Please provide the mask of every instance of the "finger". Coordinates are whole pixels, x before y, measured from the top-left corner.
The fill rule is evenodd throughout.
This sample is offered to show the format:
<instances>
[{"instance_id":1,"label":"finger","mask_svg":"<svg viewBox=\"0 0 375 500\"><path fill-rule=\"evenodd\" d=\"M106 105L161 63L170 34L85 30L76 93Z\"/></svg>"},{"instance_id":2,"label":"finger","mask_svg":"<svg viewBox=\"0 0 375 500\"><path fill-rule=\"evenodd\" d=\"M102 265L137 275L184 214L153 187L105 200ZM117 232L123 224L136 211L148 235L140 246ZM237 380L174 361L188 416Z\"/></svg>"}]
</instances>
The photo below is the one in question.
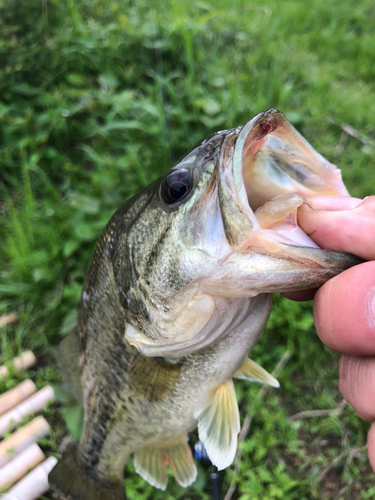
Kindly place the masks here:
<instances>
[{"instance_id":1,"label":"finger","mask_svg":"<svg viewBox=\"0 0 375 500\"><path fill-rule=\"evenodd\" d=\"M298 224L317 244L323 248L336 251L351 253L366 260L375 260L375 196L369 197L362 201L352 198L329 196L318 196L310 198L298 210ZM358 203L360 204L353 208Z\"/></svg>"},{"instance_id":2,"label":"finger","mask_svg":"<svg viewBox=\"0 0 375 500\"><path fill-rule=\"evenodd\" d=\"M368 434L368 441L367 439L368 447L368 453L370 462L372 467L375 473L375 423L373 423Z\"/></svg>"},{"instance_id":3,"label":"finger","mask_svg":"<svg viewBox=\"0 0 375 500\"><path fill-rule=\"evenodd\" d=\"M317 292L314 299L314 320L317 332L322 341L331 349L342 353L358 355L375 355L375 262L367 262L347 270L325 283Z\"/></svg>"},{"instance_id":4,"label":"finger","mask_svg":"<svg viewBox=\"0 0 375 500\"><path fill-rule=\"evenodd\" d=\"M291 292L288 292L281 294L285 297L291 300L298 301L306 301L311 300L313 299L316 292L316 288L312 290L307 290Z\"/></svg>"},{"instance_id":5,"label":"finger","mask_svg":"<svg viewBox=\"0 0 375 500\"><path fill-rule=\"evenodd\" d=\"M356 198L336 196L316 196L308 199L307 204L303 205L299 210L298 217L298 222L303 225L305 230L311 232L311 234L318 231L317 237L319 237L321 215L320 212L325 211L332 212L338 210L350 210L356 207L364 201ZM305 301L310 300L314 297L316 290L308 290L304 291L292 292L281 294L290 300L301 301ZM328 244L326 244L324 248L328 248ZM318 226L318 230L313 226Z\"/></svg>"},{"instance_id":6,"label":"finger","mask_svg":"<svg viewBox=\"0 0 375 500\"><path fill-rule=\"evenodd\" d=\"M351 405L361 418L373 422L375 419L375 358L371 357L363 357L344 355L340 358L339 369L340 373L339 390L347 402Z\"/></svg>"}]
</instances>

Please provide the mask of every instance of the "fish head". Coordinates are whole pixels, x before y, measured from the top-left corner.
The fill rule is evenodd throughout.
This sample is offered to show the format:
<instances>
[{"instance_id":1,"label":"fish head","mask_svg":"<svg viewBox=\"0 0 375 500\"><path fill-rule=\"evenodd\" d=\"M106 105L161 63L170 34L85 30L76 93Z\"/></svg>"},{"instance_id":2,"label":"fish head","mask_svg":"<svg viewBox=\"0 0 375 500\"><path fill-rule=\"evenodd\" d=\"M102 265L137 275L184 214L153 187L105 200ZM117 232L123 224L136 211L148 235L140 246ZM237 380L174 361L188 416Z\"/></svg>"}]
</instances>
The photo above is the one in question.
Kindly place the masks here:
<instances>
[{"instance_id":1,"label":"fish head","mask_svg":"<svg viewBox=\"0 0 375 500\"><path fill-rule=\"evenodd\" d=\"M141 193L131 207L132 221L121 236L115 258L115 278L127 316L125 337L145 356L182 356L198 350L217 341L251 311L251 298L263 293L286 292L318 287L333 276L359 262L352 256L321 249L297 224L297 208L310 196L317 194L348 195L339 170L317 153L277 110L270 110L256 116L243 126L219 132L202 141L168 172Z\"/></svg>"}]
</instances>

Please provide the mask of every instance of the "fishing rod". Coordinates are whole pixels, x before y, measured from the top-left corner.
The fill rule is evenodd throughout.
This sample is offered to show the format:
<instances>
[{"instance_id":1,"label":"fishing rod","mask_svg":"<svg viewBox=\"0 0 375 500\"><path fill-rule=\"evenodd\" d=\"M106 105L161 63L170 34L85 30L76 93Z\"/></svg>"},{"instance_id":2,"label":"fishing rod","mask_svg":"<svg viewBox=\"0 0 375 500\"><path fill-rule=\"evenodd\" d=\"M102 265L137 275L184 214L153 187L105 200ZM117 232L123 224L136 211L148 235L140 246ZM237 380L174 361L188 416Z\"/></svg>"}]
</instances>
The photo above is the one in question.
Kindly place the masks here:
<instances>
[{"instance_id":1,"label":"fishing rod","mask_svg":"<svg viewBox=\"0 0 375 500\"><path fill-rule=\"evenodd\" d=\"M202 463L207 472L209 468L214 468L215 470L210 472L209 475L211 482L212 491L213 497L212 495L213 500L221 500L220 481L219 482L220 477L219 472L216 468L212 463L202 442L198 440L195 444L190 440L190 444L195 460Z\"/></svg>"}]
</instances>

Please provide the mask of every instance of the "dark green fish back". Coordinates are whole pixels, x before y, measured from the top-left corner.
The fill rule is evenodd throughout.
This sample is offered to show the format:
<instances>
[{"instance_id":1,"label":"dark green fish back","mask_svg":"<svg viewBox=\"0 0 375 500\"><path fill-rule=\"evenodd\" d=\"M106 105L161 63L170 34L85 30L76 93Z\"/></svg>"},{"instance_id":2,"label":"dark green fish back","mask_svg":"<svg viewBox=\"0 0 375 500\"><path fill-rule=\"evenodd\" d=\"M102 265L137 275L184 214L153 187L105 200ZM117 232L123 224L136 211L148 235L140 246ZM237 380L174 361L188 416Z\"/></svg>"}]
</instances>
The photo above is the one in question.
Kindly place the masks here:
<instances>
[{"instance_id":1,"label":"dark green fish back","mask_svg":"<svg viewBox=\"0 0 375 500\"><path fill-rule=\"evenodd\" d=\"M63 340L60 345L58 351L58 360L59 368L64 382L69 388L78 402L83 402L82 386L81 379L81 370L79 365L80 349L80 341L77 327L76 329L75 327Z\"/></svg>"},{"instance_id":2,"label":"dark green fish back","mask_svg":"<svg viewBox=\"0 0 375 500\"><path fill-rule=\"evenodd\" d=\"M113 216L104 230L98 241L93 254L88 271L83 292L80 325L81 348L84 355L85 352L88 333L89 318L96 313L98 308L96 298L100 300L106 295L108 286L108 281L113 275L113 264L117 259L118 246L121 235L127 232L147 204L152 194L152 187L151 189L142 191L123 205ZM115 285L117 289L117 294L121 297L127 291L120 288L117 283L111 283L112 287ZM129 257L127 252L119 260L127 262ZM86 299L90 296L90 300Z\"/></svg>"},{"instance_id":3,"label":"dark green fish back","mask_svg":"<svg viewBox=\"0 0 375 500\"><path fill-rule=\"evenodd\" d=\"M78 460L76 451L76 444L68 450L49 475L49 481L50 485L55 492L59 494L62 499L67 500L126 500L125 492L123 482L99 482L90 477Z\"/></svg>"},{"instance_id":4,"label":"dark green fish back","mask_svg":"<svg viewBox=\"0 0 375 500\"><path fill-rule=\"evenodd\" d=\"M113 336L119 336L111 343L112 349L106 349L98 353L107 367L112 365L107 359L113 359L125 369L127 354L123 352L122 332L124 327L112 324L115 316L122 325L120 299L121 291L113 279L113 262L116 258L117 245L121 234L131 226L147 204L150 197L149 192L143 191L123 205L112 217L102 234L96 246L89 268L84 288L80 310L79 327L71 332L63 341L59 349L59 361L64 381L70 388L77 399L87 403L87 399L95 398L95 394L82 394L82 374L87 364L95 364L95 360L88 357L86 351L88 341L98 341L95 337L99 324L103 324ZM93 428L92 439L95 443L93 456L85 456L87 462L85 466L78 460L77 444L66 453L49 475L49 482L53 490L59 493L62 498L72 500L125 500L124 486L122 481L107 482L103 477L99 478L89 470L88 464L98 461L107 426L113 416L114 407L109 393L106 402L107 412L102 413L100 422L91 417ZM106 375L110 382L100 379L96 381L100 387L113 387L118 385L112 379L113 372L119 372L119 365L112 369L108 368ZM102 314L98 314L98 303L104 305L109 301Z\"/></svg>"}]
</instances>

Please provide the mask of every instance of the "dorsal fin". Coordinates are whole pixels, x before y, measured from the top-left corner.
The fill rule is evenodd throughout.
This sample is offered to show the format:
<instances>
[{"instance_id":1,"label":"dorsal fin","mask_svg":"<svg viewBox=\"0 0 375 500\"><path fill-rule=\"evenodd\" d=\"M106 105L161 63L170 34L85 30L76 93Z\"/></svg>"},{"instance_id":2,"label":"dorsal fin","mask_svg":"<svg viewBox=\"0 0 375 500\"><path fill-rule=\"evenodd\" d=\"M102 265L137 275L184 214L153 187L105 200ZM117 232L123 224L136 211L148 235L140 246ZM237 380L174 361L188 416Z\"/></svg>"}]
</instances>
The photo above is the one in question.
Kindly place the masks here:
<instances>
[{"instance_id":1,"label":"dorsal fin","mask_svg":"<svg viewBox=\"0 0 375 500\"><path fill-rule=\"evenodd\" d=\"M186 487L193 483L197 476L197 471L190 448L187 442L187 435L169 445L161 447L145 447L135 452L134 461L136 471L147 481L152 485L165 491L168 480L166 466L168 464L172 471L176 480L181 486Z\"/></svg>"},{"instance_id":2,"label":"dorsal fin","mask_svg":"<svg viewBox=\"0 0 375 500\"><path fill-rule=\"evenodd\" d=\"M153 486L162 490L165 490L167 485L168 480L165 457L163 455L163 449L159 447L145 447L136 451L134 455L134 465L137 473Z\"/></svg>"},{"instance_id":3,"label":"dorsal fin","mask_svg":"<svg viewBox=\"0 0 375 500\"><path fill-rule=\"evenodd\" d=\"M246 358L238 370L234 373L233 377L250 381L263 383L271 386L276 388L280 388L280 385L276 378L275 378L270 374L263 368L251 359Z\"/></svg>"},{"instance_id":4,"label":"dorsal fin","mask_svg":"<svg viewBox=\"0 0 375 500\"><path fill-rule=\"evenodd\" d=\"M198 429L199 437L205 447L211 461L219 470L226 468L233 462L236 453L237 445L237 435L240 429L240 424L238 406L233 381L230 379L220 385L212 394L207 403L202 409L196 412L195 416L198 420Z\"/></svg>"}]
</instances>

